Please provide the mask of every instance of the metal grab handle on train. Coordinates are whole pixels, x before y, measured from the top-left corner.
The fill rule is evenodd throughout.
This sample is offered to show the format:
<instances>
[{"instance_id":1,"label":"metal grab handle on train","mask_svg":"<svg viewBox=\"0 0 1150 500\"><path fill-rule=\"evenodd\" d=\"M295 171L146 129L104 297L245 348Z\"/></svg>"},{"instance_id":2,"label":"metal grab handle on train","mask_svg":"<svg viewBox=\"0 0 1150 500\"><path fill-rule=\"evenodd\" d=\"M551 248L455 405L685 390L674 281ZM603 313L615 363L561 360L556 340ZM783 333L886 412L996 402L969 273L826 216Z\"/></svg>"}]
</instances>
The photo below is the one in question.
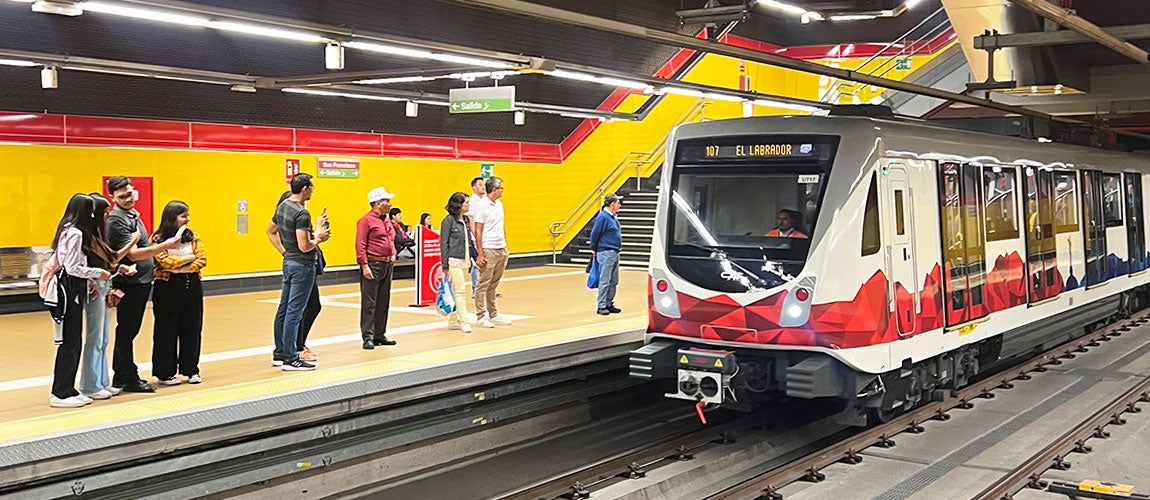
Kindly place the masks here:
<instances>
[{"instance_id":1,"label":"metal grab handle on train","mask_svg":"<svg viewBox=\"0 0 1150 500\"><path fill-rule=\"evenodd\" d=\"M904 261L907 260L909 260L909 257L907 248L904 247L902 250L903 251Z\"/></svg>"}]
</instances>

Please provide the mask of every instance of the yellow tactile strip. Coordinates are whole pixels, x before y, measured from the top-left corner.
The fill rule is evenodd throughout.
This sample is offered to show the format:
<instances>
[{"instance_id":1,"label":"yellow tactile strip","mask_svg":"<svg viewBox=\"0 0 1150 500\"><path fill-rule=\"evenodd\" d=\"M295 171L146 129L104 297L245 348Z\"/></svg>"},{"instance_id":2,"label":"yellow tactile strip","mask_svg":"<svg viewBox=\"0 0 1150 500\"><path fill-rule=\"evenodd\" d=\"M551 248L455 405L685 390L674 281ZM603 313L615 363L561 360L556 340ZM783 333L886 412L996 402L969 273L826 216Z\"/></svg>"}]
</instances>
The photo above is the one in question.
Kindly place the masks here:
<instances>
[{"instance_id":1,"label":"yellow tactile strip","mask_svg":"<svg viewBox=\"0 0 1150 500\"><path fill-rule=\"evenodd\" d=\"M193 412L240 402L280 395L333 384L412 369L445 364L590 338L622 331L642 329L647 319L640 317L601 322L590 325L561 329L472 344L439 349L344 366L325 368L311 372L287 373L280 377L218 387L199 391L146 398L141 400L72 410L62 413L6 422L0 435L0 445L49 437L166 415ZM636 332L636 341L642 337Z\"/></svg>"}]
</instances>

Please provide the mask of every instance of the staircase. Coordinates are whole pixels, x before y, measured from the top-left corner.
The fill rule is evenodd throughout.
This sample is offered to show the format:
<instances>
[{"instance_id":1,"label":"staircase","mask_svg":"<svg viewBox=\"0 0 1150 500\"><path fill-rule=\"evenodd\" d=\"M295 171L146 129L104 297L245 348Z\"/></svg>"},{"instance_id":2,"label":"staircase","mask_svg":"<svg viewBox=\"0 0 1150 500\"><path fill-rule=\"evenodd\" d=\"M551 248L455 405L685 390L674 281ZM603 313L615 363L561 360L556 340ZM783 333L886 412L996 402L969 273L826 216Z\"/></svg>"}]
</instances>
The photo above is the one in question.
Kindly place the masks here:
<instances>
[{"instance_id":1,"label":"staircase","mask_svg":"<svg viewBox=\"0 0 1150 500\"><path fill-rule=\"evenodd\" d=\"M618 217L622 234L622 250L620 254L620 266L647 269L655 226L655 216L659 192L657 184L661 170L659 169L650 177L640 180L637 190L632 182L615 192L624 198ZM591 257L590 234L594 221L594 216L562 253L565 261L575 264L586 264Z\"/></svg>"}]
</instances>

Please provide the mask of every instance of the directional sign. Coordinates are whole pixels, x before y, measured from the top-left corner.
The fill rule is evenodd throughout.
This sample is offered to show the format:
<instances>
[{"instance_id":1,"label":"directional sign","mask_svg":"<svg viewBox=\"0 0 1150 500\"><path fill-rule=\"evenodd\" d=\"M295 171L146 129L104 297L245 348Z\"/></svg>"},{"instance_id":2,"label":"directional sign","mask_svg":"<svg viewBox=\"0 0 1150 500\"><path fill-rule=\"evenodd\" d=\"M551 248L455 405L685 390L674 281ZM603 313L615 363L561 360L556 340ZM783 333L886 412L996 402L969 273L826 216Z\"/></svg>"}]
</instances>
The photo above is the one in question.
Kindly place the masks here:
<instances>
[{"instance_id":1,"label":"directional sign","mask_svg":"<svg viewBox=\"0 0 1150 500\"><path fill-rule=\"evenodd\" d=\"M515 110L515 86L502 86L498 87L482 87L459 89L449 89L449 112L453 114L499 112L506 112Z\"/></svg>"},{"instance_id":2,"label":"directional sign","mask_svg":"<svg viewBox=\"0 0 1150 500\"><path fill-rule=\"evenodd\" d=\"M347 159L331 159L319 158L317 161L317 169L318 177L325 178L358 178L360 165L358 159L349 160Z\"/></svg>"}]
</instances>

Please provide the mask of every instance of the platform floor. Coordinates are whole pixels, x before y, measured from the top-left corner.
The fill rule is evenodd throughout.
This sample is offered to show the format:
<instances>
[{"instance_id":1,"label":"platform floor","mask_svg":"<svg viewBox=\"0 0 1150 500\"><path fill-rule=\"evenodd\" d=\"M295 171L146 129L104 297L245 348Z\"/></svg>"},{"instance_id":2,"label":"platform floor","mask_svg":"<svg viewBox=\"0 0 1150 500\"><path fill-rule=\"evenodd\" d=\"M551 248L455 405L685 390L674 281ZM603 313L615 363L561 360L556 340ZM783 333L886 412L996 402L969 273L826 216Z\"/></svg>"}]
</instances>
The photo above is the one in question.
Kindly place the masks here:
<instances>
[{"instance_id":1,"label":"platform floor","mask_svg":"<svg viewBox=\"0 0 1150 500\"><path fill-rule=\"evenodd\" d=\"M589 337L646 326L646 272L623 270L616 304L624 313L604 317L595 314L595 291L586 288L583 270L571 267L550 266L507 271L500 288L500 311L517 320L511 327L477 328L470 334L447 330L446 320L432 309L408 307L414 300L414 281L402 280L394 282L388 336L398 341L397 346L363 350L358 328L359 297L357 284L320 287L324 306L307 343L320 356L315 372L284 372L271 366L272 327L279 291L271 291L206 297L201 367L202 385L158 386L155 394L124 394L77 409L58 409L48 407L54 354L51 321L46 312L5 315L0 340L7 351L0 381L0 445L112 423L141 419L299 390L325 384ZM134 349L142 377L150 379L152 316L150 305ZM474 313L474 303L469 299L468 310Z\"/></svg>"}]
</instances>

